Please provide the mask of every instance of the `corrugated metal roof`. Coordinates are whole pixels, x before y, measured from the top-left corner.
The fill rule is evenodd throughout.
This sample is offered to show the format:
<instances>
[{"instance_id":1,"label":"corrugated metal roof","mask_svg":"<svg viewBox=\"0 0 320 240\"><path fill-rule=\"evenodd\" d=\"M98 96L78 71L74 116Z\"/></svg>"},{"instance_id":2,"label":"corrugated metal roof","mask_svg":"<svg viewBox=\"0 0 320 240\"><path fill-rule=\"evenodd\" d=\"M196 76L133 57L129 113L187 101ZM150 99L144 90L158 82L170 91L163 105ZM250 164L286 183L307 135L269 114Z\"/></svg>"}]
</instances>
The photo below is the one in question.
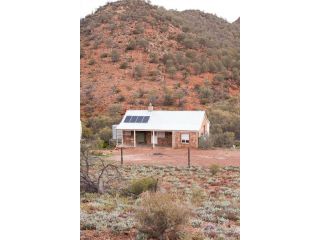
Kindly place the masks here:
<instances>
[{"instance_id":1,"label":"corrugated metal roof","mask_svg":"<svg viewBox=\"0 0 320 240\"><path fill-rule=\"evenodd\" d=\"M155 110L151 111L145 110L127 110L121 122L116 129L129 130L157 130L162 131L166 130L171 131L176 130L199 131L205 116L205 111L159 111ZM127 116L150 116L149 122L145 123L125 123L124 120Z\"/></svg>"}]
</instances>

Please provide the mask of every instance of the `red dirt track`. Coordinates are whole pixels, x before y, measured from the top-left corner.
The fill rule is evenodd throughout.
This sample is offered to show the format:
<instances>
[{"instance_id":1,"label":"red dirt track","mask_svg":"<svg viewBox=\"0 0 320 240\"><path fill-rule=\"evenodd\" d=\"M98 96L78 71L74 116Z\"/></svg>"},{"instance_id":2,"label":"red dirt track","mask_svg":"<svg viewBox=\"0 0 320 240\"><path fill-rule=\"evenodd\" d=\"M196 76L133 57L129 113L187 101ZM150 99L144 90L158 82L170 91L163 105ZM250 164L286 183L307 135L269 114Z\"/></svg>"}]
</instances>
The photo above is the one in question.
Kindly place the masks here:
<instances>
[{"instance_id":1,"label":"red dirt track","mask_svg":"<svg viewBox=\"0 0 320 240\"><path fill-rule=\"evenodd\" d=\"M127 148L123 149L123 158L125 164L141 164L148 165L146 164L159 165L186 166L188 162L187 157L187 149L157 148L154 149L145 147L141 148L139 147L137 148ZM236 149L220 149L210 150L190 149L191 165L197 166L201 166L206 167L212 164L217 164L223 166L240 166L240 151ZM120 149L111 151L112 155L111 159L113 160L120 161Z\"/></svg>"}]
</instances>

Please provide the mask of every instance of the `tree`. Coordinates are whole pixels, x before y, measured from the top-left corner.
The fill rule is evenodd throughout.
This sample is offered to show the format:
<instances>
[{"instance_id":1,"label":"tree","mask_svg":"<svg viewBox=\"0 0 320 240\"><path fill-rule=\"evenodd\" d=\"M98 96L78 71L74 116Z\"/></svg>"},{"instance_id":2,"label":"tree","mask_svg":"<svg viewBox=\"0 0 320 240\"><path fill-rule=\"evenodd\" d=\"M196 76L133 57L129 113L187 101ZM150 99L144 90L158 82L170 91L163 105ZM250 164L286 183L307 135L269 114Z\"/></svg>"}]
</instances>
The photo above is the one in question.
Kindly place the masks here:
<instances>
[{"instance_id":1,"label":"tree","mask_svg":"<svg viewBox=\"0 0 320 240\"><path fill-rule=\"evenodd\" d=\"M91 154L93 147L91 143L82 142L80 150L80 187L81 191L89 192L106 193L110 192L110 185L115 181L120 181L122 178L122 176L118 169L118 167L111 162L102 159Z\"/></svg>"}]
</instances>

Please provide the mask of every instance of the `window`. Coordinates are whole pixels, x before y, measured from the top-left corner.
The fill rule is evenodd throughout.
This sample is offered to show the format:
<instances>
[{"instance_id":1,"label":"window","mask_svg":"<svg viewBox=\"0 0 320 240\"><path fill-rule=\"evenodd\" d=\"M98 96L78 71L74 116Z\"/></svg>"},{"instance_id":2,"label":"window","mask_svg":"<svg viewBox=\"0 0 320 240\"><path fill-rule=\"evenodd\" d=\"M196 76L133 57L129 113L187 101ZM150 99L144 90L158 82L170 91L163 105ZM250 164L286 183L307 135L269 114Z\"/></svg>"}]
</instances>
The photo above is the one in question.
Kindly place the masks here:
<instances>
[{"instance_id":1,"label":"window","mask_svg":"<svg viewBox=\"0 0 320 240\"><path fill-rule=\"evenodd\" d=\"M158 139L159 138L165 138L165 132L157 132Z\"/></svg>"},{"instance_id":2,"label":"window","mask_svg":"<svg viewBox=\"0 0 320 240\"><path fill-rule=\"evenodd\" d=\"M181 134L181 142L183 143L187 143L185 144L189 143L189 134Z\"/></svg>"}]
</instances>

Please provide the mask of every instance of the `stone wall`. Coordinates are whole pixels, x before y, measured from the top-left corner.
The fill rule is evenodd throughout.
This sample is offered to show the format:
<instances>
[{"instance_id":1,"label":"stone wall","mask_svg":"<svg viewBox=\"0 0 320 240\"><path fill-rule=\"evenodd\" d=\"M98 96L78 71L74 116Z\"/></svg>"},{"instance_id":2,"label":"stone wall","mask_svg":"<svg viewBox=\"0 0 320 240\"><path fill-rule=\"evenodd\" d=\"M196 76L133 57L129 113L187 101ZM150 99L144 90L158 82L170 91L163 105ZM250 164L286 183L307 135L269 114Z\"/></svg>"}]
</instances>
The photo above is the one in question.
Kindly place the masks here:
<instances>
[{"instance_id":1,"label":"stone wall","mask_svg":"<svg viewBox=\"0 0 320 240\"><path fill-rule=\"evenodd\" d=\"M198 148L198 140L199 136L198 132L178 131L173 132L175 133L169 132L165 132L165 137L163 138L159 138L158 136L158 144L154 145L156 146L169 146L175 148L185 148L189 147L194 148ZM123 143L126 145L133 146L134 144L134 132L132 131L125 131L124 129L123 134ZM148 131L147 133L146 131L146 144L148 145L152 145L151 140L152 132ZM181 140L181 134L185 134L185 133L189 134L189 143L182 143Z\"/></svg>"},{"instance_id":2,"label":"stone wall","mask_svg":"<svg viewBox=\"0 0 320 240\"><path fill-rule=\"evenodd\" d=\"M126 145L132 145L133 147L134 141L134 135L133 131L123 131L123 143Z\"/></svg>"},{"instance_id":3,"label":"stone wall","mask_svg":"<svg viewBox=\"0 0 320 240\"><path fill-rule=\"evenodd\" d=\"M173 148L185 148L189 147L194 148L198 148L198 139L199 135L198 132L179 131L178 131L175 131L173 135L173 140L174 144ZM182 143L181 140L181 134L189 134L189 143Z\"/></svg>"},{"instance_id":4,"label":"stone wall","mask_svg":"<svg viewBox=\"0 0 320 240\"><path fill-rule=\"evenodd\" d=\"M163 138L159 138L158 136L158 144L156 145L163 146L170 146L171 148L172 144L172 133L170 132L165 132L165 137Z\"/></svg>"}]
</instances>

